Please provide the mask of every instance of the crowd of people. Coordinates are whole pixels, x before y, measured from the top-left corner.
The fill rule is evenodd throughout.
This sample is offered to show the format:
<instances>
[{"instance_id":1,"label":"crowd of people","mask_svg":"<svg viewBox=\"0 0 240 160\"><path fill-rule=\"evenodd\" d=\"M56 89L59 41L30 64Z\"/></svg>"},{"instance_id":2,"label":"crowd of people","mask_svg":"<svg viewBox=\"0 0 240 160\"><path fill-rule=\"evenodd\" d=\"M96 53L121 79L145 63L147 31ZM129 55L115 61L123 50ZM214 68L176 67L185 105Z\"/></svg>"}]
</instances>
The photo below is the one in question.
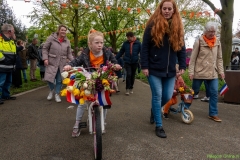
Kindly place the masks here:
<instances>
[{"instance_id":1,"label":"crowd of people","mask_svg":"<svg viewBox=\"0 0 240 160\"><path fill-rule=\"evenodd\" d=\"M175 93L177 80L182 80L181 75L186 71L186 50L184 40L184 29L180 13L174 0L162 0L147 22L143 37L142 43L136 38L133 32L126 33L126 40L122 45L118 53L104 46L104 38L103 33L96 31L91 31L88 36L88 47L84 48L81 47L76 57L73 56L70 42L66 36L67 28L65 25L59 25L57 31L49 36L47 40L38 47L38 40L34 38L31 43L27 48L25 42L18 40L15 46L15 37L13 25L8 24L4 24L1 29L0 44L0 104L4 104L4 100L14 100L17 98L10 95L10 86L20 87L22 84L21 72L25 83L28 82L26 74L26 70L28 67L27 60L30 64L30 81L34 82L37 81L36 74L36 67L39 66L41 79L47 82L49 87L49 92L47 96L47 100L52 100L54 96L56 102L61 102L60 91L62 87L62 79L61 74L63 70L67 71L76 66L83 66L84 68L99 67L109 61L115 64L118 78L123 78L123 82L126 81L126 90L125 95L129 96L133 91L136 72L142 70L142 73L147 77L150 87L152 96L151 103L151 115L150 122L155 124L155 133L158 137L165 138L167 137L162 124L162 116L167 119L167 115L169 107L177 102ZM217 122L222 122L218 115L218 77L225 78L222 57L221 44L215 35L217 30L217 25L212 22L208 22L205 26L204 32L200 39L195 41L189 65L189 77L193 82L192 88L195 92L194 98L198 98L198 94L200 86L203 82L207 85L206 97L209 102L209 118ZM78 137L81 133L79 127L86 105L78 105L76 115L76 120L73 126L72 137ZM238 56L235 52L232 57L232 61L239 60ZM161 115L161 106L165 106L164 114ZM116 91L119 92L119 87L115 84ZM106 109L104 114L106 117Z\"/></svg>"}]
</instances>

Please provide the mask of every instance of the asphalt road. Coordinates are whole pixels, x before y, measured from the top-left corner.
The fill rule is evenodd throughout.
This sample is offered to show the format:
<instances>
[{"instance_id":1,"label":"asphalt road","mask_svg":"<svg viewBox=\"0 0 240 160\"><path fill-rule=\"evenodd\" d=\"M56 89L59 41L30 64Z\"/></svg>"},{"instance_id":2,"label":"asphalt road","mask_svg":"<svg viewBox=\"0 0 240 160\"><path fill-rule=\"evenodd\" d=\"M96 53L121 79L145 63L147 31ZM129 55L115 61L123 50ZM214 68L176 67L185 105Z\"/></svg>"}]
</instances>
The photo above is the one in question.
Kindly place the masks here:
<instances>
[{"instance_id":1,"label":"asphalt road","mask_svg":"<svg viewBox=\"0 0 240 160\"><path fill-rule=\"evenodd\" d=\"M168 120L163 119L163 127L168 137L165 139L160 138L155 135L155 126L149 123L151 95L149 86L139 81L135 82L134 93L129 96L124 95L125 84L120 81L120 93L114 94L111 98L113 104L107 115L107 124L106 129L107 133L103 135L103 159L106 160L192 160L217 159L240 159L240 120L239 115L240 105L235 105L223 103L219 103L219 117L223 120L221 123L215 122L207 118L208 114L208 103L199 100L194 100L190 109L193 113L195 118L192 124L189 125L182 122L180 114L171 114ZM71 133L75 120L76 106L72 109L66 109L73 104L68 103L62 97L62 103L57 103L53 100L47 102L48 87L41 88L24 94L17 95L17 100L13 100L5 101L5 104L0 106L0 160L89 160L94 159L93 152L93 136L88 133L88 129L83 129L81 135L77 138L72 138ZM86 119L86 113L83 118Z\"/></svg>"}]
</instances>

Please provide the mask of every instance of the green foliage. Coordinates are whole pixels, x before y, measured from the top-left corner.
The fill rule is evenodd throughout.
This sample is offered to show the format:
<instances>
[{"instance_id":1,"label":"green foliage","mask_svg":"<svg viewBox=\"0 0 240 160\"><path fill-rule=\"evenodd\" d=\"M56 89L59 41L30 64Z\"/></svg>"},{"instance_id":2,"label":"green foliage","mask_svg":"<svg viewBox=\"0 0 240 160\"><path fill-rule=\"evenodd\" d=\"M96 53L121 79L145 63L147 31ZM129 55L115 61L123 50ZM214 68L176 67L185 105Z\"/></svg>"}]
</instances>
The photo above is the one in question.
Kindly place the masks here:
<instances>
[{"instance_id":1,"label":"green foliage","mask_svg":"<svg viewBox=\"0 0 240 160\"><path fill-rule=\"evenodd\" d=\"M40 76L40 72L39 68L37 68L36 73L36 79L37 77L38 81L33 82L29 81L30 77L29 76L30 69L26 70L27 77L28 81L27 83L24 83L24 79L23 81L22 79L23 83L21 88L15 88L11 87L10 90L11 95L17 94L23 92L34 89L35 88L42 87L40 86L45 86L48 84L45 82L40 80L41 79Z\"/></svg>"}]
</instances>

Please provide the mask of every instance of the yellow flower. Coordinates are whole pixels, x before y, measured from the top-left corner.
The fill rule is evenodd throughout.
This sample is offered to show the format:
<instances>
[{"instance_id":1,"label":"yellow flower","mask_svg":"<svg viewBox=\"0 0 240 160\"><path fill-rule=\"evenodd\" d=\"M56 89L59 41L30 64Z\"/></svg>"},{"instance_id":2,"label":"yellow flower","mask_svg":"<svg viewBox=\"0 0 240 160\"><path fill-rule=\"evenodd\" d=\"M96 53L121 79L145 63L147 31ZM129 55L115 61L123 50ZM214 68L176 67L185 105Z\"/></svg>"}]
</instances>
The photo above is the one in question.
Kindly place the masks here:
<instances>
[{"instance_id":1,"label":"yellow flower","mask_svg":"<svg viewBox=\"0 0 240 160\"><path fill-rule=\"evenodd\" d=\"M73 90L73 95L75 96L80 95L80 90L76 88Z\"/></svg>"},{"instance_id":2,"label":"yellow flower","mask_svg":"<svg viewBox=\"0 0 240 160\"><path fill-rule=\"evenodd\" d=\"M179 91L182 92L184 92L184 88L183 87L179 87Z\"/></svg>"},{"instance_id":3,"label":"yellow flower","mask_svg":"<svg viewBox=\"0 0 240 160\"><path fill-rule=\"evenodd\" d=\"M73 91L75 87L73 86L67 86L67 88L66 88L69 92L73 92Z\"/></svg>"},{"instance_id":4,"label":"yellow flower","mask_svg":"<svg viewBox=\"0 0 240 160\"><path fill-rule=\"evenodd\" d=\"M61 96L66 96L67 94L67 89L64 89L60 92Z\"/></svg>"},{"instance_id":5,"label":"yellow flower","mask_svg":"<svg viewBox=\"0 0 240 160\"><path fill-rule=\"evenodd\" d=\"M70 82L70 78L65 78L62 82L63 84L68 85Z\"/></svg>"},{"instance_id":6,"label":"yellow flower","mask_svg":"<svg viewBox=\"0 0 240 160\"><path fill-rule=\"evenodd\" d=\"M109 85L110 85L108 81L109 80L104 79L103 78L102 83L104 86Z\"/></svg>"},{"instance_id":7,"label":"yellow flower","mask_svg":"<svg viewBox=\"0 0 240 160\"><path fill-rule=\"evenodd\" d=\"M85 103L84 98L80 98L79 102L81 106L82 105Z\"/></svg>"},{"instance_id":8,"label":"yellow flower","mask_svg":"<svg viewBox=\"0 0 240 160\"><path fill-rule=\"evenodd\" d=\"M84 90L81 90L80 95L81 97L85 95L85 94Z\"/></svg>"}]
</instances>

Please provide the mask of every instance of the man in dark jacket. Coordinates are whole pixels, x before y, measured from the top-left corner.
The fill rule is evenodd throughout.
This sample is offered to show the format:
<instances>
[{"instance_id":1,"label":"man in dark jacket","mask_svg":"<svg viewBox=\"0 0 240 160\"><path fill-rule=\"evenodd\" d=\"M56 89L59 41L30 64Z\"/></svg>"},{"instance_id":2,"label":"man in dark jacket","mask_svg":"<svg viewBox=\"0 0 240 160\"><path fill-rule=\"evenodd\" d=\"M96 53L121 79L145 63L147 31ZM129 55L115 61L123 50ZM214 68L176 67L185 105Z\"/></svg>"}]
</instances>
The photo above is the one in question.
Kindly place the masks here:
<instances>
[{"instance_id":1,"label":"man in dark jacket","mask_svg":"<svg viewBox=\"0 0 240 160\"><path fill-rule=\"evenodd\" d=\"M125 68L127 73L126 80L126 95L129 95L129 93L133 94L133 85L134 85L136 69L137 69L139 61L139 57L141 49L141 44L135 37L133 32L128 32L126 35L127 39L128 40L124 42L119 52L116 57L116 59L118 59L124 54L123 58L124 64L124 68Z\"/></svg>"},{"instance_id":2,"label":"man in dark jacket","mask_svg":"<svg viewBox=\"0 0 240 160\"><path fill-rule=\"evenodd\" d=\"M36 69L38 61L39 60L40 60L38 52L38 47L36 45L38 42L36 38L35 37L32 41L32 42L28 47L28 51L27 51L30 62L30 81L35 81L37 80L35 74Z\"/></svg>"},{"instance_id":3,"label":"man in dark jacket","mask_svg":"<svg viewBox=\"0 0 240 160\"><path fill-rule=\"evenodd\" d=\"M6 100L15 100L16 98L17 97L10 96L10 88L12 81L12 72L14 69L16 61L16 46L13 39L15 39L16 38L14 28L12 25L8 24L3 24L2 28L1 26L0 41L0 105L4 103L3 101Z\"/></svg>"}]
</instances>

